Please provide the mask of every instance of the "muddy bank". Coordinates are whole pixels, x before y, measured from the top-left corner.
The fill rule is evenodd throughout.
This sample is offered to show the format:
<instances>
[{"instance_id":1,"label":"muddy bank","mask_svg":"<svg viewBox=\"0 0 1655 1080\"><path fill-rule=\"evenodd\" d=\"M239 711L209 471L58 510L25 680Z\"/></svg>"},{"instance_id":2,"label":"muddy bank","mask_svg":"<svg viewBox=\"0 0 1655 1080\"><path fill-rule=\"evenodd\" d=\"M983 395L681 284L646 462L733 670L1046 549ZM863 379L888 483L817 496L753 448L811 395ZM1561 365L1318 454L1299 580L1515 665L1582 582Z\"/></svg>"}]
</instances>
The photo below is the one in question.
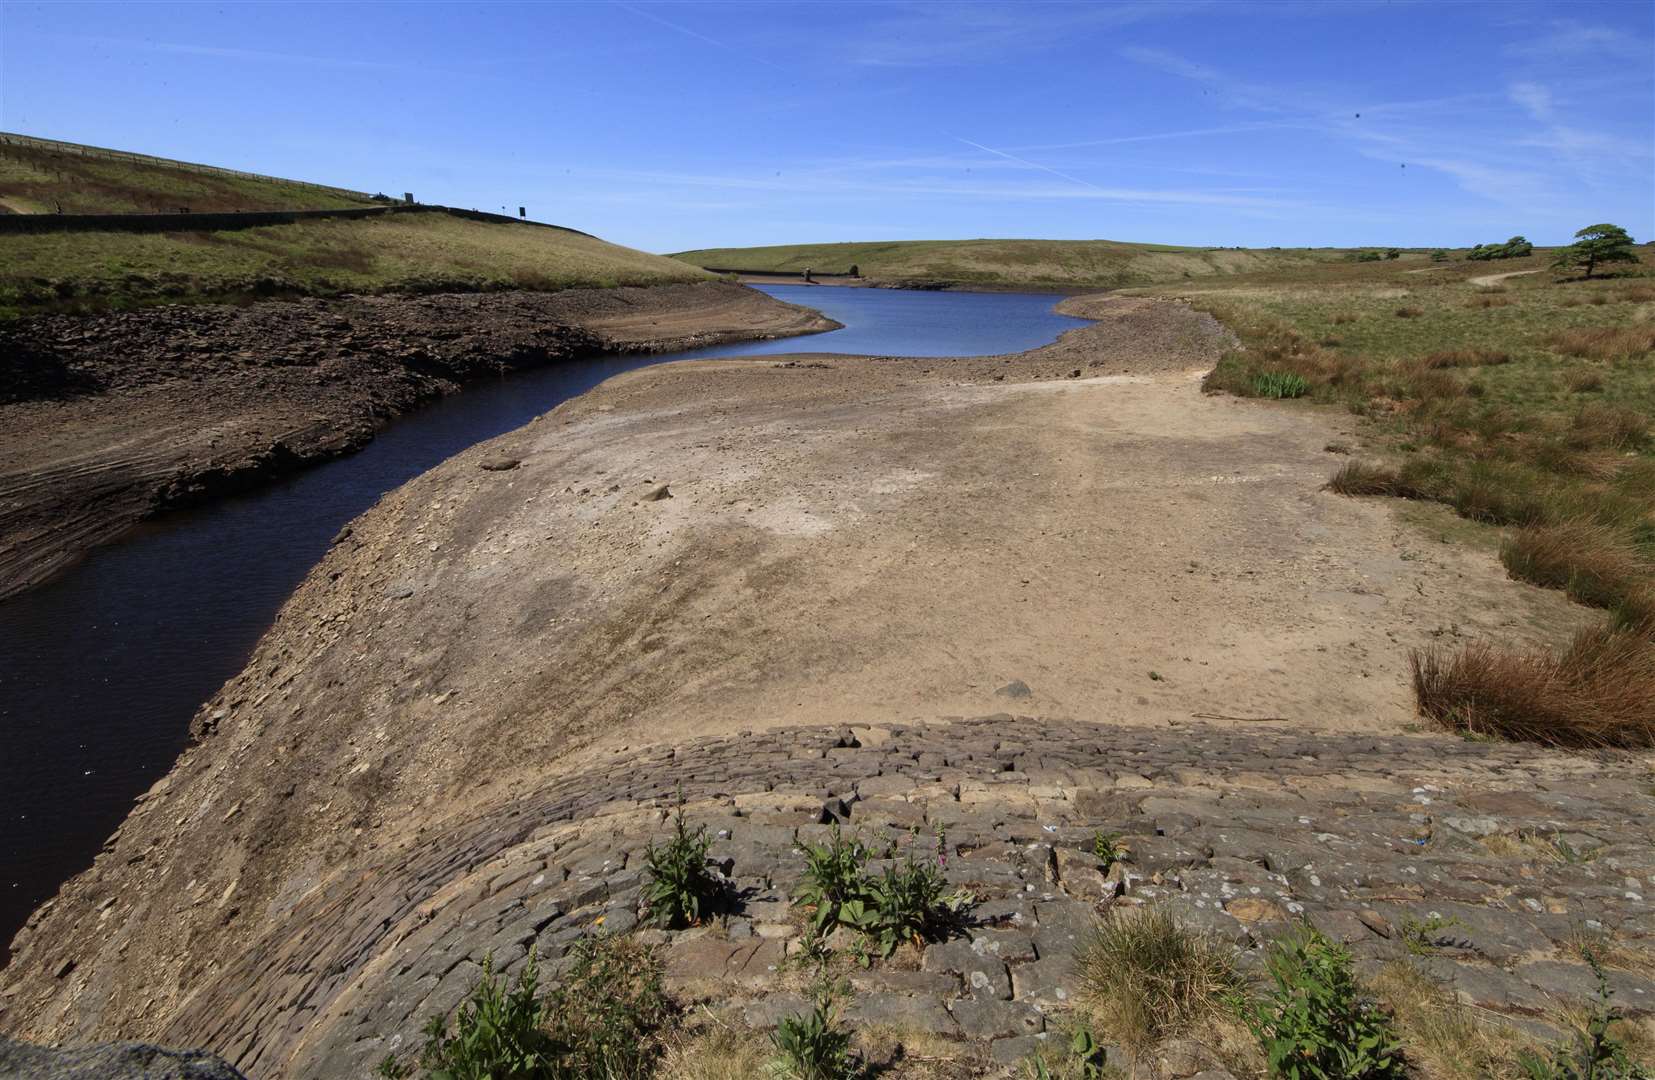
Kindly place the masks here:
<instances>
[{"instance_id":1,"label":"muddy bank","mask_svg":"<svg viewBox=\"0 0 1655 1080\"><path fill-rule=\"evenodd\" d=\"M166 1038L204 1044L237 1062L277 1026L300 1029L372 963L419 971L419 939L385 936L413 895L400 889L366 914L334 902L396 851L422 850L415 925L458 895L477 855L440 840L455 820L497 822L515 838L539 834L519 799L636 748L820 724L914 723L1007 710L1138 730L1148 746L1197 716L1281 718L1291 731L1395 734L1412 721L1405 650L1461 634L1552 641L1579 619L1563 597L1510 582L1487 553L1417 534L1383 505L1326 494L1329 439L1360 442L1350 417L1200 394L1198 378L1230 341L1213 321L1174 303L1085 299L1067 308L1100 321L1025 355L936 360L812 355L682 362L631 372L402 486L361 517L289 601L243 672L196 715L197 742L134 811L94 864L31 918L0 981L0 1031L37 1039ZM255 955L301 977L290 983L240 981ZM243 1014L217 1008L231 997L251 1004Z\"/></svg>"},{"instance_id":2,"label":"muddy bank","mask_svg":"<svg viewBox=\"0 0 1655 1080\"><path fill-rule=\"evenodd\" d=\"M709 283L639 288L266 302L246 307L178 306L92 316L46 316L0 325L0 354L8 360L0 391L0 599L46 580L92 547L165 510L242 490L362 446L387 421L472 380L575 357L605 353L674 351L724 342L825 331L838 324L738 285Z\"/></svg>"}]
</instances>

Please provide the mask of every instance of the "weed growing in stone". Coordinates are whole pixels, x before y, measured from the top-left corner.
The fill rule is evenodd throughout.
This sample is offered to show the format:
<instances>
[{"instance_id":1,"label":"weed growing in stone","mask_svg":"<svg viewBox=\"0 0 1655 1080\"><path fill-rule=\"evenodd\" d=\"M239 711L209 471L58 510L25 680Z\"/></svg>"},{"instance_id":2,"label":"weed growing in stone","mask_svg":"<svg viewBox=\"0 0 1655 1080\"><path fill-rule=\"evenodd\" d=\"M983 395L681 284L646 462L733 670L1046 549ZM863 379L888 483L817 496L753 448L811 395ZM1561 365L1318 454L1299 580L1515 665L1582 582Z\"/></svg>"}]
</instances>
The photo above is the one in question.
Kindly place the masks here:
<instances>
[{"instance_id":1,"label":"weed growing in stone","mask_svg":"<svg viewBox=\"0 0 1655 1080\"><path fill-rule=\"evenodd\" d=\"M1055 1066L1049 1065L1044 1052L1038 1053L1026 1064L1025 1075L1031 1080L1100 1080L1113 1074L1109 1066L1105 1048L1099 1044L1089 1028L1080 1025L1074 1033L1066 1049L1067 1053L1061 1056Z\"/></svg>"},{"instance_id":2,"label":"weed growing in stone","mask_svg":"<svg viewBox=\"0 0 1655 1080\"><path fill-rule=\"evenodd\" d=\"M826 844L816 845L801 841L799 845L806 859L804 878L794 894L795 901L814 909L813 925L816 936L823 934L839 923L841 911L845 904L862 896L865 886L865 864L869 854L867 848L856 837L846 838L835 824Z\"/></svg>"},{"instance_id":3,"label":"weed growing in stone","mask_svg":"<svg viewBox=\"0 0 1655 1080\"><path fill-rule=\"evenodd\" d=\"M415 1061L402 1061L390 1055L379 1064L380 1076L400 1080L419 1074L440 1080L574 1080L596 1076L617 1080L636 1080L651 1075L657 1055L656 1034L669 1017L670 1008L661 987L660 964L651 949L623 937L596 937L575 944L565 981L543 997L540 992L538 966L532 954L512 982L494 972L491 958L485 960L482 974L454 1018L451 1032L448 1017L434 1016L424 1030L426 1041Z\"/></svg>"},{"instance_id":4,"label":"weed growing in stone","mask_svg":"<svg viewBox=\"0 0 1655 1080\"><path fill-rule=\"evenodd\" d=\"M1267 966L1273 984L1263 1001L1238 1001L1238 1009L1264 1051L1271 1075L1286 1080L1402 1080L1407 1075L1400 1044L1389 1015L1361 994L1348 951L1310 927L1273 945Z\"/></svg>"},{"instance_id":5,"label":"weed growing in stone","mask_svg":"<svg viewBox=\"0 0 1655 1080\"><path fill-rule=\"evenodd\" d=\"M1547 1057L1531 1051L1520 1054L1519 1061L1528 1080L1648 1080L1653 1074L1631 1060L1625 1045L1613 1032L1614 1025L1623 1018L1611 1002L1613 992L1596 954L1588 948L1583 955L1598 979L1598 994L1586 1022L1574 1032L1570 1041L1554 1046Z\"/></svg>"},{"instance_id":6,"label":"weed growing in stone","mask_svg":"<svg viewBox=\"0 0 1655 1080\"><path fill-rule=\"evenodd\" d=\"M1409 916L1403 918L1399 928L1404 946L1411 955L1422 956L1431 954L1439 944L1440 931L1459 922L1458 918L1446 917L1434 914L1423 920L1419 920Z\"/></svg>"},{"instance_id":7,"label":"weed growing in stone","mask_svg":"<svg viewBox=\"0 0 1655 1080\"><path fill-rule=\"evenodd\" d=\"M1092 854L1101 862L1103 873L1108 873L1116 864L1127 861L1130 851L1124 843L1120 833L1098 830L1094 832L1092 843Z\"/></svg>"},{"instance_id":8,"label":"weed growing in stone","mask_svg":"<svg viewBox=\"0 0 1655 1080\"><path fill-rule=\"evenodd\" d=\"M813 908L812 925L813 935L827 934L836 926L844 926L861 934L858 953L865 965L876 955L889 957L901 943L940 940L957 929L973 899L964 891L950 892L942 867L945 840L939 836L937 865L915 859L911 853L876 877L866 871L869 850L857 838L845 839L836 827L825 845L799 844L807 859L804 879L794 896L800 904Z\"/></svg>"},{"instance_id":9,"label":"weed growing in stone","mask_svg":"<svg viewBox=\"0 0 1655 1080\"><path fill-rule=\"evenodd\" d=\"M837 989L825 982L818 986L811 1012L782 1018L772 1037L780 1065L785 1074L800 1080L841 1080L854 1075L849 1050L851 1034L840 1026L838 1017L839 1006Z\"/></svg>"},{"instance_id":10,"label":"weed growing in stone","mask_svg":"<svg viewBox=\"0 0 1655 1080\"><path fill-rule=\"evenodd\" d=\"M651 842L645 851L645 871L649 880L643 891L649 918L659 926L670 929L679 929L697 924L724 899L725 883L708 865L707 854L711 845L704 825L690 833L680 804L674 818L674 835L659 849Z\"/></svg>"}]
</instances>

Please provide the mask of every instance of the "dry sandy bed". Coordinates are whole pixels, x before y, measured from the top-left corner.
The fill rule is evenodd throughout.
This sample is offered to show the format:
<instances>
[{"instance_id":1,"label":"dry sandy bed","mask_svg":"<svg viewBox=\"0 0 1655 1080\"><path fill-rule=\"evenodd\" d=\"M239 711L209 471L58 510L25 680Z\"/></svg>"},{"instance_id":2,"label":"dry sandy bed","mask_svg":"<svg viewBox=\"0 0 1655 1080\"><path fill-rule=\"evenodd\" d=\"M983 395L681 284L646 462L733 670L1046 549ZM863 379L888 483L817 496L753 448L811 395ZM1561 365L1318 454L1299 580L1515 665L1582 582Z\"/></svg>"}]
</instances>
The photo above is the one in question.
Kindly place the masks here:
<instances>
[{"instance_id":1,"label":"dry sandy bed","mask_svg":"<svg viewBox=\"0 0 1655 1080\"><path fill-rule=\"evenodd\" d=\"M1146 727L1147 740L1198 713L1281 718L1310 729L1395 732L1411 722L1406 648L1484 632L1511 642L1563 635L1578 619L1561 597L1510 582L1488 554L1428 538L1397 521L1393 505L1331 496L1320 487L1339 460L1323 450L1354 421L1325 411L1202 395L1197 380L1225 343L1216 325L1176 303L1086 300L1065 307L1102 320L1024 356L953 360L765 358L676 363L632 372L403 486L362 517L290 601L246 668L197 718L204 736L125 824L104 855L25 930L0 989L0 1029L38 1037L153 1033L201 981L330 874L348 874L374 851L451 813L494 805L601 750L776 726L843 721L871 723L1001 711ZM1029 697L999 693L1019 679Z\"/></svg>"}]
</instances>

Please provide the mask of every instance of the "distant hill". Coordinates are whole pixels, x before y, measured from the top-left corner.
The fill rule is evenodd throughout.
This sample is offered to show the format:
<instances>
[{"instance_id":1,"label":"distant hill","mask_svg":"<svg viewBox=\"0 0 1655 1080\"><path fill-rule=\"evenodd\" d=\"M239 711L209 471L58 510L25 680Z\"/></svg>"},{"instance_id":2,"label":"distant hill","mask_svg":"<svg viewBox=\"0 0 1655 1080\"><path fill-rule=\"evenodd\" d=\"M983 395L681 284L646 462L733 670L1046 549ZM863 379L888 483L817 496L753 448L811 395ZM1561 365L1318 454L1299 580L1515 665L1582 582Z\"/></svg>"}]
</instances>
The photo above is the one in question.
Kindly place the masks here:
<instances>
[{"instance_id":1,"label":"distant hill","mask_svg":"<svg viewBox=\"0 0 1655 1080\"><path fill-rule=\"evenodd\" d=\"M184 208L194 212L262 210L330 209L376 205L375 200L365 193L131 153L0 132L0 213L67 213L174 212Z\"/></svg>"},{"instance_id":2,"label":"distant hill","mask_svg":"<svg viewBox=\"0 0 1655 1080\"><path fill-rule=\"evenodd\" d=\"M164 303L226 302L258 297L515 289L544 290L703 281L712 276L676 260L615 245L582 233L511 220L474 220L441 213L397 212L365 218L324 218L248 227L136 232L103 227L44 233L10 233L0 227L0 319L56 310L89 311ZM60 203L64 214L210 212L270 210L348 209L383 205L364 193L133 155L0 134L0 200L11 213L52 214Z\"/></svg>"},{"instance_id":3,"label":"distant hill","mask_svg":"<svg viewBox=\"0 0 1655 1080\"><path fill-rule=\"evenodd\" d=\"M886 284L989 285L1008 287L1120 287L1174 282L1182 279L1249 273L1346 258L1350 252L1338 249L1247 249L1182 247L1097 240L979 239L975 240L864 242L691 250L671 256L696 266L740 270L845 272L855 265L869 281Z\"/></svg>"}]
</instances>

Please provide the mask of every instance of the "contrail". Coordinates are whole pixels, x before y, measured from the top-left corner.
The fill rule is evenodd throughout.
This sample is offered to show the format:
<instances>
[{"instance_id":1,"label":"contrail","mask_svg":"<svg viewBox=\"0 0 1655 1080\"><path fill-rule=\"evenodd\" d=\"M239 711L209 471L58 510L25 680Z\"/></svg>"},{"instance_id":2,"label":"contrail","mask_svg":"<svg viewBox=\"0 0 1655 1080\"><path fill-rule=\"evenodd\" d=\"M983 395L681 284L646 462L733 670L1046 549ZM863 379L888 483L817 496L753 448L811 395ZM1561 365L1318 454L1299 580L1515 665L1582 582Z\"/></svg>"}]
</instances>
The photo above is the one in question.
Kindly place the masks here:
<instances>
[{"instance_id":1,"label":"contrail","mask_svg":"<svg viewBox=\"0 0 1655 1080\"><path fill-rule=\"evenodd\" d=\"M1105 192L1104 188L1085 180L1024 158L957 136L952 136L957 141L980 150L1053 175L1078 185L1100 192Z\"/></svg>"},{"instance_id":2,"label":"contrail","mask_svg":"<svg viewBox=\"0 0 1655 1080\"><path fill-rule=\"evenodd\" d=\"M754 61L787 73L787 69L747 50L737 48L619 0L612 0L615 5L633 14L650 20L708 44L726 51L737 54L750 61Z\"/></svg>"}]
</instances>

